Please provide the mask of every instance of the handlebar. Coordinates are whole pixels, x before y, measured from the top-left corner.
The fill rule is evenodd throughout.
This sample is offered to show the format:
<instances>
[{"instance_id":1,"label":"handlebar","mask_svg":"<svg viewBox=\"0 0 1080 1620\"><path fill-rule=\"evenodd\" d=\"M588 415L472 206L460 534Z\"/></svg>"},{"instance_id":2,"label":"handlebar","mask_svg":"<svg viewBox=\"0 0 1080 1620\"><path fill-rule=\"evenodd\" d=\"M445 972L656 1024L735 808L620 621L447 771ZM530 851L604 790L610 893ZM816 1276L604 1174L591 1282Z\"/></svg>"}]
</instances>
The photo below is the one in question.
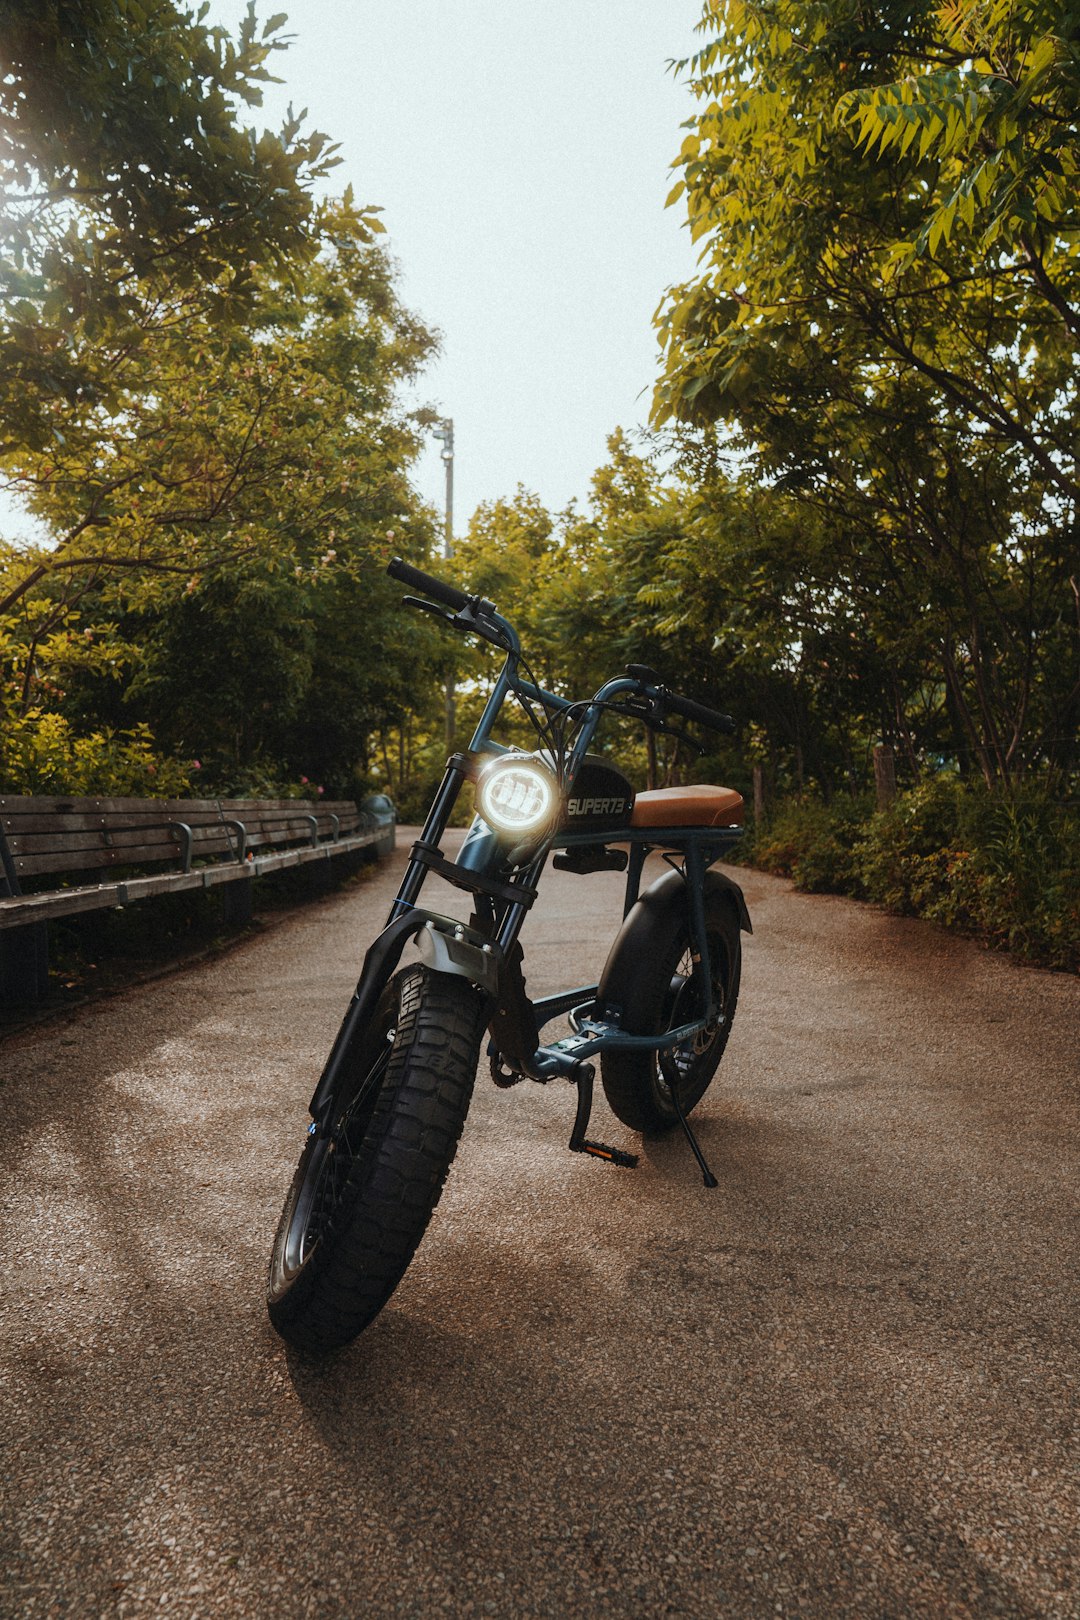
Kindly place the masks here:
<instances>
[{"instance_id":1,"label":"handlebar","mask_svg":"<svg viewBox=\"0 0 1080 1620\"><path fill-rule=\"evenodd\" d=\"M694 721L715 731L730 734L737 730L736 722L731 716L665 690L662 697L663 704L667 710L686 719Z\"/></svg>"},{"instance_id":2,"label":"handlebar","mask_svg":"<svg viewBox=\"0 0 1080 1620\"><path fill-rule=\"evenodd\" d=\"M732 717L674 693L665 686L660 675L650 667L634 663L626 666L627 674L645 688L651 697L655 695L666 711L698 723L716 731L731 734L737 730L736 722Z\"/></svg>"},{"instance_id":3,"label":"handlebar","mask_svg":"<svg viewBox=\"0 0 1080 1620\"><path fill-rule=\"evenodd\" d=\"M401 557L394 557L387 566L387 574L462 615L468 610L468 623L461 619L454 621L457 627L471 630L506 650L520 650L513 628L495 613L492 604L469 596L458 588L407 563ZM671 692L661 681L659 676L647 666L633 664L626 667L628 674L649 697L661 705L661 711L679 716L721 733L732 734L738 729L731 716ZM655 727L659 719L657 715L651 722ZM426 605L417 601L417 607Z\"/></svg>"},{"instance_id":4,"label":"handlebar","mask_svg":"<svg viewBox=\"0 0 1080 1620\"><path fill-rule=\"evenodd\" d=\"M387 565L387 573L401 582L456 611L460 611L468 605L469 597L461 590L404 562L400 557L396 557Z\"/></svg>"}]
</instances>

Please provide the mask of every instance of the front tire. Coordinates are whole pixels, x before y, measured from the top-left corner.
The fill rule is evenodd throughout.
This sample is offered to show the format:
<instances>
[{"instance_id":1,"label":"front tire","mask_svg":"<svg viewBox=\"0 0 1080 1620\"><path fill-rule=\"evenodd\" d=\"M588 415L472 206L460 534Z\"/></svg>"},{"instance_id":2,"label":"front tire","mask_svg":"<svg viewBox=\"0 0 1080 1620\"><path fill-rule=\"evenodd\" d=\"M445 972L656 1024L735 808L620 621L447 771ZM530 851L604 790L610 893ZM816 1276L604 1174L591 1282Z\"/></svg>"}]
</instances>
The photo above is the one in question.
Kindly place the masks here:
<instances>
[{"instance_id":1,"label":"front tire","mask_svg":"<svg viewBox=\"0 0 1080 1620\"><path fill-rule=\"evenodd\" d=\"M311 1128L280 1219L271 1257L268 1284L268 1310L273 1327L293 1346L309 1353L324 1353L349 1343L376 1317L401 1279L429 1223L457 1148L471 1096L486 1011L483 998L467 980L417 966L404 969L388 985L365 1036L350 1080L338 1091L323 1129Z\"/></svg>"},{"instance_id":2,"label":"front tire","mask_svg":"<svg viewBox=\"0 0 1080 1620\"><path fill-rule=\"evenodd\" d=\"M601 1079L609 1107L626 1126L646 1134L661 1134L679 1123L671 1089L675 1086L683 1114L688 1115L710 1085L725 1050L736 1006L741 973L741 939L737 911L724 890L710 886L706 878L706 928L718 1018L690 1040L663 1053L613 1049L601 1052ZM600 987L600 999L621 1009L623 1028L630 1034L658 1034L699 1017L699 996L692 979L692 944L687 906L659 908L649 927L635 936L607 968Z\"/></svg>"}]
</instances>

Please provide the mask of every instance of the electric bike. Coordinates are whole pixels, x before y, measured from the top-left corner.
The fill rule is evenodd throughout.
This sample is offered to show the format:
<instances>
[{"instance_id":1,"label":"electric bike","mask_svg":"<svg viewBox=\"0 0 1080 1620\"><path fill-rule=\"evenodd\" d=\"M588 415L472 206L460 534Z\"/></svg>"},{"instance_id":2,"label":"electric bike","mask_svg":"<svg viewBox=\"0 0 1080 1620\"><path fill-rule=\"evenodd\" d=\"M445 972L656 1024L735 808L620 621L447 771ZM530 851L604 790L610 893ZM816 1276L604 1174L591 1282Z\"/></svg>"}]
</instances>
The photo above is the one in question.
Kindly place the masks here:
<instances>
[{"instance_id":1,"label":"electric bike","mask_svg":"<svg viewBox=\"0 0 1080 1620\"><path fill-rule=\"evenodd\" d=\"M590 749L602 718L619 714L689 741L672 716L724 733L735 730L730 717L669 691L655 670L634 664L583 702L544 691L525 661L517 633L492 605L394 558L387 572L420 595L402 601L498 648L505 657L468 750L451 755L383 931L367 951L361 976L311 1100L306 1139L274 1240L268 1283L269 1316L282 1337L304 1352L322 1353L348 1343L375 1318L404 1274L437 1203L466 1118L485 1029L493 1079L500 1086L567 1079L578 1091L569 1149L630 1169L637 1158L587 1136L597 1059L607 1102L620 1122L645 1134L682 1129L709 1187L716 1186L687 1117L713 1079L729 1036L740 984L741 934L751 926L740 887L711 867L740 835L741 795L706 785L635 792L623 774ZM626 872L623 921L598 982L532 1000L526 992L520 932L550 854L557 869L582 874L608 870ZM423 885L435 875L473 896L468 925L419 904ZM530 752L495 742L492 732L506 703L517 702L535 730L538 747ZM474 785L476 814L455 859L440 848L457 798L466 782ZM642 890L643 864L649 852L661 853L671 870ZM541 1031L560 1018L571 1032L544 1043ZM399 966L409 944L420 960Z\"/></svg>"}]
</instances>

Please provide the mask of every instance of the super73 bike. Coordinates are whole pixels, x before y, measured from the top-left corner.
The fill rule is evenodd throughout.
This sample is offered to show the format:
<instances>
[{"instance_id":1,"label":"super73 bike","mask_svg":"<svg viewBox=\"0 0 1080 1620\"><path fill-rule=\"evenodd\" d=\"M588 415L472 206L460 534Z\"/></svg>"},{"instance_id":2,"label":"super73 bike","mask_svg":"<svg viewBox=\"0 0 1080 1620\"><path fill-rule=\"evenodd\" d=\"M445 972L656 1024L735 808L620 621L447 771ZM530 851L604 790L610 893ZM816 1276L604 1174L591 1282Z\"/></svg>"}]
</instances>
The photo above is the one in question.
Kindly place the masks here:
<instances>
[{"instance_id":1,"label":"super73 bike","mask_svg":"<svg viewBox=\"0 0 1080 1620\"><path fill-rule=\"evenodd\" d=\"M513 626L489 603L395 558L387 572L421 595L403 601L499 648L505 658L468 749L451 755L384 928L367 952L361 976L310 1103L310 1124L273 1244L268 1283L268 1314L283 1338L309 1354L326 1352L353 1340L382 1309L411 1261L439 1198L465 1122L485 1030L495 1083L570 1081L578 1094L569 1148L627 1168L637 1157L588 1137L597 1058L605 1097L620 1122L644 1134L682 1129L708 1186L715 1186L688 1117L717 1071L730 1033L740 985L741 933L751 926L740 887L712 866L740 835L741 795L723 787L693 785L636 793L622 773L590 749L602 719L617 714L686 739L672 717L724 733L735 730L731 717L672 692L653 669L634 663L587 700L574 701L544 690L532 675ZM574 873L626 871L623 920L598 981L532 1001L526 991L520 934L550 855L553 867ZM473 896L469 924L419 904L424 884L435 875ZM465 783L474 784L476 815L455 859L445 856L440 844ZM537 736L533 752L498 744L492 734L506 704L520 705ZM661 853L670 870L643 890L642 873L649 852ZM567 1020L570 1033L545 1043L545 1026ZM408 945L418 960L399 966Z\"/></svg>"}]
</instances>

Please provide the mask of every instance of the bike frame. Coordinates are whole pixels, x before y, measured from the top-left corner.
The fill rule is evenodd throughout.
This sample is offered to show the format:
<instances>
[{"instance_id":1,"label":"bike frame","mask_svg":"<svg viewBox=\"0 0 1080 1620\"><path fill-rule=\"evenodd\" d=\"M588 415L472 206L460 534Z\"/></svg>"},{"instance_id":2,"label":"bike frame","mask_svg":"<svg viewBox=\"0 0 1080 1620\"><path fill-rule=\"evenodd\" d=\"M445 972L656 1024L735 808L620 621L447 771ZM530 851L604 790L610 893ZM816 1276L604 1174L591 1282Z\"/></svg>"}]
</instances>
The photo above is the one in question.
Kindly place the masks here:
<instances>
[{"instance_id":1,"label":"bike frame","mask_svg":"<svg viewBox=\"0 0 1080 1620\"><path fill-rule=\"evenodd\" d=\"M637 828L628 824L602 833L558 830L541 843L522 868L508 867L506 844L477 816L455 862L443 856L440 845L461 790L486 757L512 752L491 735L507 701L515 697L540 706L549 717L577 708L583 711L560 784L569 793L609 702L642 689L636 680L619 676L605 683L587 704L576 703L540 688L521 674L521 644L510 622L490 610L486 622L499 630L506 656L466 753L452 754L382 932L367 952L361 977L310 1105L316 1128L323 1123L350 1050L365 1028L410 938L418 941L421 957L429 966L467 978L491 999L492 1009L512 1033L514 1065L522 1075L543 1082L562 1076L579 1083L579 1112L574 1135L582 1139L593 1077L587 1059L608 1048L667 1051L692 1038L717 1017L705 913L705 872L741 835L741 828ZM627 1034L612 1011L596 1017L597 984L568 989L532 1002L525 995L517 940L550 852L585 847L630 846L622 916L626 917L639 898L645 858L653 850L679 859L687 895L695 977L699 979L704 1016L655 1036ZM475 911L468 925L417 904L428 876L434 873L475 896ZM570 1016L572 1034L545 1046L538 1032L559 1016ZM468 609L450 619L458 629L470 629Z\"/></svg>"}]
</instances>

